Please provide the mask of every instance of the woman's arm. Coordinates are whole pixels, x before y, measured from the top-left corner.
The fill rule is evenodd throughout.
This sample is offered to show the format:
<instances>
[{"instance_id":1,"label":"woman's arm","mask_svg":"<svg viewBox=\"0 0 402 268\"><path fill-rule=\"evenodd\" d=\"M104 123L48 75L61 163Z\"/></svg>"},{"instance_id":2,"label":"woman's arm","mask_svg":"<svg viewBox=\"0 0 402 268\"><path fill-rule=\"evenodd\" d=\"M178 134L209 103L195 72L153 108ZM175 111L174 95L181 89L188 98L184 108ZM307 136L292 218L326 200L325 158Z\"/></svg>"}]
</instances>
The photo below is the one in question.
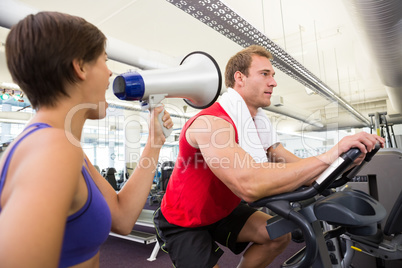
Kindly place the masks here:
<instances>
[{"instance_id":1,"label":"woman's arm","mask_svg":"<svg viewBox=\"0 0 402 268\"><path fill-rule=\"evenodd\" d=\"M81 170L83 159L83 154L81 148L74 146L67 140L63 131L52 129L44 129L30 136L20 144L13 156L1 197L2 210L0 214L0 267L57 267L59 262L66 219L72 211L79 181L82 177Z\"/></svg>"},{"instance_id":2,"label":"woman's arm","mask_svg":"<svg viewBox=\"0 0 402 268\"><path fill-rule=\"evenodd\" d=\"M112 231L121 234L126 234L130 233L144 206L152 186L153 181L158 162L160 150L165 141L161 126L158 122L157 117L163 108L156 107L151 114L150 127L148 139L142 154L133 173L117 195L114 190L110 185L96 170L90 163L90 171L93 175L95 181L105 198L110 208L112 216ZM169 115L166 111L163 117L164 126L170 128L173 124Z\"/></svg>"}]
</instances>

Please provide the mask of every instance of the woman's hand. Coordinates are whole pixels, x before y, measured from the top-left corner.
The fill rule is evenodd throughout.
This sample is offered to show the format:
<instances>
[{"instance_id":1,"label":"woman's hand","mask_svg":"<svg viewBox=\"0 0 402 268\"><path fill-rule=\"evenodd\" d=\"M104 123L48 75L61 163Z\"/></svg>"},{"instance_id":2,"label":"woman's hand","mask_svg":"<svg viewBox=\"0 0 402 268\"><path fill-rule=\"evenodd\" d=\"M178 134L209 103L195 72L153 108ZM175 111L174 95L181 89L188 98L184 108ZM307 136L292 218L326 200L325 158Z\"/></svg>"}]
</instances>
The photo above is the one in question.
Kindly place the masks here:
<instances>
[{"instance_id":1,"label":"woman's hand","mask_svg":"<svg viewBox=\"0 0 402 268\"><path fill-rule=\"evenodd\" d=\"M151 143L151 146L159 148L163 145L166 140L166 139L163 133L161 124L159 123L158 118L159 114L164 111L164 113L162 117L163 126L169 129L173 127L173 123L169 113L165 110L163 106L161 106L154 108L151 112L150 121L149 134L148 138Z\"/></svg>"}]
</instances>

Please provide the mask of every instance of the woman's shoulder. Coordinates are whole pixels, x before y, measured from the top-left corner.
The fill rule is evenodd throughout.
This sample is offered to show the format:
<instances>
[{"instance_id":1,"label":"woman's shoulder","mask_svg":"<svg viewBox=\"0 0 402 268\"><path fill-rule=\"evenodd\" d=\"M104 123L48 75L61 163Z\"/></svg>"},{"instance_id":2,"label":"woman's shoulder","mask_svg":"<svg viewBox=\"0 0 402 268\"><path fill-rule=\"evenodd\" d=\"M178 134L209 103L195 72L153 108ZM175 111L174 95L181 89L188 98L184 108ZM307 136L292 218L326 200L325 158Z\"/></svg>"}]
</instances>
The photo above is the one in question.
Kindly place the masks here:
<instances>
[{"instance_id":1,"label":"woman's shoulder","mask_svg":"<svg viewBox=\"0 0 402 268\"><path fill-rule=\"evenodd\" d=\"M5 200L9 194L14 191L23 191L28 188L37 195L44 195L49 197L53 190L58 192L61 189L68 193L67 201L75 193L84 161L84 154L81 147L73 144L67 137L63 130L54 128L44 128L25 136L23 132L10 147L2 161L2 169L7 168L5 188L4 187ZM9 159L9 166L5 165L5 159ZM47 191L43 192L44 188Z\"/></svg>"},{"instance_id":2,"label":"woman's shoulder","mask_svg":"<svg viewBox=\"0 0 402 268\"><path fill-rule=\"evenodd\" d=\"M77 164L78 165L82 165L84 157L83 151L79 141L69 132L58 128L43 128L25 137L24 139L19 145L18 151L16 153L20 156L17 158L43 160L49 162L65 161L65 158L69 159L71 165Z\"/></svg>"}]
</instances>

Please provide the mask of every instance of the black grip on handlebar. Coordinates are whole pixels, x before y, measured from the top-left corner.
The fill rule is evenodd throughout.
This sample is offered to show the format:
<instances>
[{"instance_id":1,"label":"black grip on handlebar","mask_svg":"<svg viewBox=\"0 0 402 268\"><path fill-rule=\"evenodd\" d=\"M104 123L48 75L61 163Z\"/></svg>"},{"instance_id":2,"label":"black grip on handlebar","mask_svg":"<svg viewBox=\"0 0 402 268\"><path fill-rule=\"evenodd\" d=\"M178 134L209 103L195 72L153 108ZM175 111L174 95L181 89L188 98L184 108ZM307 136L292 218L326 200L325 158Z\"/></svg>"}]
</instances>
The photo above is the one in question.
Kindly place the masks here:
<instances>
[{"instance_id":1,"label":"black grip on handlebar","mask_svg":"<svg viewBox=\"0 0 402 268\"><path fill-rule=\"evenodd\" d=\"M365 158L361 164L352 168L344 173L341 178L333 182L328 188L336 188L341 186L347 183L356 176L361 169L369 162L370 162L374 155L378 152L381 147L380 143L376 143L375 147L373 150L366 154Z\"/></svg>"},{"instance_id":2,"label":"black grip on handlebar","mask_svg":"<svg viewBox=\"0 0 402 268\"><path fill-rule=\"evenodd\" d=\"M380 143L377 142L373 150L366 154L364 161L367 162L371 161L372 157L378 152L381 147Z\"/></svg>"},{"instance_id":3,"label":"black grip on handlebar","mask_svg":"<svg viewBox=\"0 0 402 268\"><path fill-rule=\"evenodd\" d=\"M313 183L313 187L320 193L330 186L354 161L360 156L361 152L358 148L351 148L346 152L341 155L334 163L332 163L330 167L322 173L320 177Z\"/></svg>"},{"instance_id":4,"label":"black grip on handlebar","mask_svg":"<svg viewBox=\"0 0 402 268\"><path fill-rule=\"evenodd\" d=\"M352 162L358 158L360 156L361 152L358 148L352 148L348 150L348 151L341 155L341 157L345 159L346 160L343 156L345 156L349 158L349 159L353 161Z\"/></svg>"}]
</instances>

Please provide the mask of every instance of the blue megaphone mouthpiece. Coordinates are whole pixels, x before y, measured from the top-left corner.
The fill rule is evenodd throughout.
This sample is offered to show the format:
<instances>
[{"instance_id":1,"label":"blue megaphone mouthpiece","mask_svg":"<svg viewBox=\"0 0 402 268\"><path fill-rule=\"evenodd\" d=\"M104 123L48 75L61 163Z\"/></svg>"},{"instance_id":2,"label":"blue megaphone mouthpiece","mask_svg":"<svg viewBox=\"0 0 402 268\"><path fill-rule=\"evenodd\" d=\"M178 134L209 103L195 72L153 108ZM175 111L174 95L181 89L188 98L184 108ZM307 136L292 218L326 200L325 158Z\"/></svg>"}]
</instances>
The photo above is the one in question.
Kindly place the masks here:
<instances>
[{"instance_id":1,"label":"blue megaphone mouthpiece","mask_svg":"<svg viewBox=\"0 0 402 268\"><path fill-rule=\"evenodd\" d=\"M113 83L113 92L118 99L123 100L127 100L131 101L138 100L142 100L145 90L145 86L143 77L137 72L127 72L116 77Z\"/></svg>"}]
</instances>

